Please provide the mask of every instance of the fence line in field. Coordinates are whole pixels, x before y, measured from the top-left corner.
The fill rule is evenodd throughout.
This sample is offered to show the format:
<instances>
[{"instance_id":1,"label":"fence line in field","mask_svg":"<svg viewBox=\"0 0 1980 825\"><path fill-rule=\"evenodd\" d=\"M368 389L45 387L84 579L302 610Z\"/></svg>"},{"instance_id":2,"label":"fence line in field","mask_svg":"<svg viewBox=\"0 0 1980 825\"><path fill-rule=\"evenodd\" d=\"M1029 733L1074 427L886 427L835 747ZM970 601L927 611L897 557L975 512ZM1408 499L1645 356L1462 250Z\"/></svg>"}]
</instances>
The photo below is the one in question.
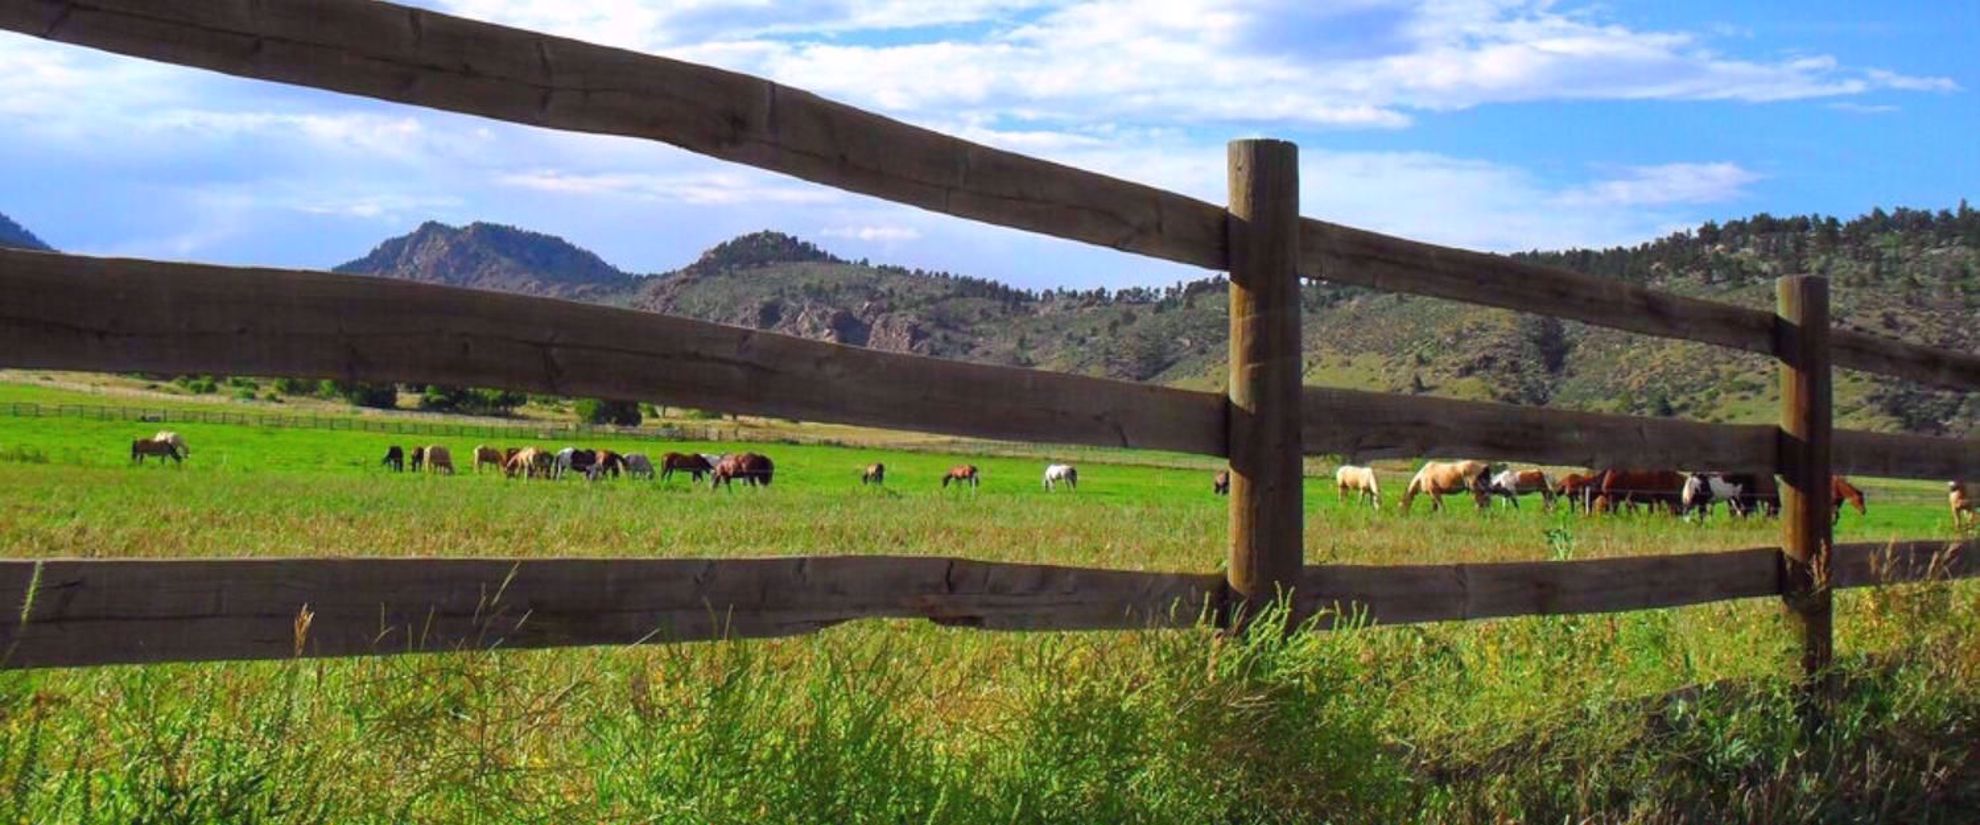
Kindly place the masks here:
<instances>
[{"instance_id":1,"label":"fence line in field","mask_svg":"<svg viewBox=\"0 0 1980 825\"><path fill-rule=\"evenodd\" d=\"M168 424L196 423L290 429L306 429L442 437L508 438L543 440L594 436L641 440L670 441L713 441L735 440L740 428L730 428L728 438L719 426L696 427L692 425L669 424L646 428L578 423L529 425L521 424L480 424L408 421L348 415L297 415L117 405L44 404L37 402L12 402L0 405L0 413L11 417L54 418Z\"/></svg>"},{"instance_id":2,"label":"fence line in field","mask_svg":"<svg viewBox=\"0 0 1980 825\"><path fill-rule=\"evenodd\" d=\"M13 366L110 371L247 374L449 384L604 397L980 438L1158 449L1228 458L1232 477L1226 574L1150 574L1001 565L961 560L736 559L644 568L631 560L563 570L529 603L565 620L522 641L552 645L630 641L623 634L689 626L694 609L752 633L800 632L858 616L918 616L988 627L1119 627L1162 603L1193 604L1225 624L1284 592L1308 611L1330 598L1373 608L1378 620L1418 621L1630 609L1779 594L1800 635L1807 707L1819 707L1831 654L1830 597L1833 588L1972 574L1970 545L1899 543L1881 568L1861 546L1831 547L1829 474L1957 478L1980 474L1980 442L1833 430L1832 370L1858 369L1966 390L1980 389L1980 357L1832 328L1824 278L1780 278L1774 313L1666 293L1633 284L1299 218L1296 147L1262 139L1230 144L1227 206L959 140L742 74L369 0L159 4L145 0L0 0L0 28L151 59L550 128L637 137L941 213L1231 272L1230 380L1224 395L899 355L604 307L314 273L0 251L0 354ZM1494 458L1744 468L1782 476L1782 546L1742 552L1580 562L1381 568L1303 565L1300 457L1311 450L1364 456L1457 451ZM1298 284L1303 276L1445 298L1768 354L1777 360L1783 392L1776 427L1732 426L1300 388ZM7 568L20 598L55 610L0 625L0 639L53 663L66 633L113 649L88 661L140 661L243 655L204 634L258 655L358 652L351 641L391 630L375 608L450 610L457 646L532 562L308 562L55 562ZM209 597L229 581L235 594L268 575L252 610ZM429 573L447 583L437 591L417 584ZM491 591L494 569L516 571Z\"/></svg>"}]
</instances>

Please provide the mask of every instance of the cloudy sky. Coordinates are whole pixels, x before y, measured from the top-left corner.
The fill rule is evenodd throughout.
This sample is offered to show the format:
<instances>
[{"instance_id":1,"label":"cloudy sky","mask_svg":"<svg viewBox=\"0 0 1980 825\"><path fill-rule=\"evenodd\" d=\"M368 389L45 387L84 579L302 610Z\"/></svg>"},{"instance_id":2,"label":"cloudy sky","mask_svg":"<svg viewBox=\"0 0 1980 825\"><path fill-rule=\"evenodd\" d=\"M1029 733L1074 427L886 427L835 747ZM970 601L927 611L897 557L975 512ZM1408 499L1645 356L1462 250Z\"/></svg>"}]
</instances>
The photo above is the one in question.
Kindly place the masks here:
<instances>
[{"instance_id":1,"label":"cloudy sky","mask_svg":"<svg viewBox=\"0 0 1980 825\"><path fill-rule=\"evenodd\" d=\"M1222 202L1226 140L1269 135L1300 144L1305 214L1415 238L1494 251L1633 243L1700 222L1761 212L1855 214L1876 206L1950 207L1979 193L1980 78L1969 42L1980 29L1980 2L1578 2L1542 0L1268 0L1240 3L1109 0L741 0L423 0L437 10L744 71L957 135ZM1179 266L936 216L635 140L565 134L156 64L0 33L0 209L61 249L87 253L325 269L425 220L500 222L564 236L632 272L667 271L728 236L769 227L806 237L842 255L993 277L1026 286L1162 284L1202 274Z\"/></svg>"}]
</instances>

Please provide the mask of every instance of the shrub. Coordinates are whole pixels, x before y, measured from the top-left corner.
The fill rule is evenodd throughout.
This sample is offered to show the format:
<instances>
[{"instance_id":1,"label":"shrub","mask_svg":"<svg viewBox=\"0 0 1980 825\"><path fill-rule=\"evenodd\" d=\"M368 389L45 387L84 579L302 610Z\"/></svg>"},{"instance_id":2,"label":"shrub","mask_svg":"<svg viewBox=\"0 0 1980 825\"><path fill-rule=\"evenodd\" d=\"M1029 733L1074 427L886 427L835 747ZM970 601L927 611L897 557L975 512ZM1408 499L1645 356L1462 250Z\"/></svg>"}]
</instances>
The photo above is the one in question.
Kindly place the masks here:
<instances>
[{"instance_id":1,"label":"shrub","mask_svg":"<svg viewBox=\"0 0 1980 825\"><path fill-rule=\"evenodd\" d=\"M637 403L626 401L611 401L599 399L579 399L575 405L575 411L581 421L592 424L607 424L621 426L638 426L643 420Z\"/></svg>"}]
</instances>

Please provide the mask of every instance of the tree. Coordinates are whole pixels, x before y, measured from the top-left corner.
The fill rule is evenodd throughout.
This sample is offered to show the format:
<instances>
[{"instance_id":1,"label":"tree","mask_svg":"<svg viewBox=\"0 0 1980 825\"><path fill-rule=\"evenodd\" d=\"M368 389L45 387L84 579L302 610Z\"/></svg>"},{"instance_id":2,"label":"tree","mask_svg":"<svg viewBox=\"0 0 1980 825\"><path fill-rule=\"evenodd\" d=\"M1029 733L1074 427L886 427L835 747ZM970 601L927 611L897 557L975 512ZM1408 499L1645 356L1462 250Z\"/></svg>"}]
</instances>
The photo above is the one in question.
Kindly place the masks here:
<instances>
[{"instance_id":1,"label":"tree","mask_svg":"<svg viewBox=\"0 0 1980 825\"><path fill-rule=\"evenodd\" d=\"M397 389L393 384L377 384L361 382L349 382L326 379L320 382L318 392L323 397L340 399L357 406L391 409L396 407Z\"/></svg>"},{"instance_id":2,"label":"tree","mask_svg":"<svg viewBox=\"0 0 1980 825\"><path fill-rule=\"evenodd\" d=\"M637 402L594 399L580 399L575 406L575 411L581 421L592 424L606 424L631 427L639 425L643 419Z\"/></svg>"}]
</instances>

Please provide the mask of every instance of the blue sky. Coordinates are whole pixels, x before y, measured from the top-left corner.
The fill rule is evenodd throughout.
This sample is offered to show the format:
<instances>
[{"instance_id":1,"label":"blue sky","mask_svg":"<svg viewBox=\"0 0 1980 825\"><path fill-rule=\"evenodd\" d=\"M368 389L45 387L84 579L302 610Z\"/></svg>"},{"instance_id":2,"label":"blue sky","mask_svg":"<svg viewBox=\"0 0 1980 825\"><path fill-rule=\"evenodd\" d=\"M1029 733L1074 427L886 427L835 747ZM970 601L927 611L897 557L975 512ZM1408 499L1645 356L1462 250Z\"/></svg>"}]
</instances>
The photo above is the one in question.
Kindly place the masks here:
<instances>
[{"instance_id":1,"label":"blue sky","mask_svg":"<svg viewBox=\"0 0 1980 825\"><path fill-rule=\"evenodd\" d=\"M1950 207L1976 192L1980 111L1971 39L1980 32L1980 3L1727 2L1585 3L1538 0L1269 0L1247 3L1110 0L808 0L798 3L610 0L426 0L420 6L745 71L972 139L1222 201L1224 142L1235 137L1278 136L1301 144L1305 214L1430 241L1495 251L1634 243L1700 222L1760 212L1856 214L1875 206ZM632 272L667 271L733 234L771 227L810 239L844 256L993 277L1029 287L1158 284L1202 275L1197 270L932 215L635 140L559 133L154 64L3 33L0 40L0 209L57 247L83 253L315 268L344 262L425 220L501 222L564 236Z\"/></svg>"}]
</instances>

